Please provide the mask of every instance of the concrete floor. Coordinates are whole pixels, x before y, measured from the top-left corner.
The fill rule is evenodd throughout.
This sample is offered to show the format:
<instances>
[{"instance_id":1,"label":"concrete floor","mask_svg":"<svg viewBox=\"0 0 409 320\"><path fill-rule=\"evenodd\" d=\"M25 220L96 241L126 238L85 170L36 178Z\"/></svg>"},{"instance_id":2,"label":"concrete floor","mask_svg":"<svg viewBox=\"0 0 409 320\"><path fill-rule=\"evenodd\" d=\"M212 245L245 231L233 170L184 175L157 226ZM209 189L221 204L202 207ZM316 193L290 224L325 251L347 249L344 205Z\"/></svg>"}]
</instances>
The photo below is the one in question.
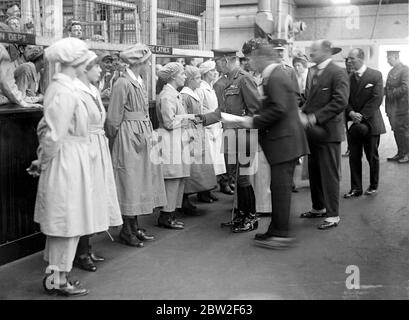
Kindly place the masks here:
<instances>
[{"instance_id":1,"label":"concrete floor","mask_svg":"<svg viewBox=\"0 0 409 320\"><path fill-rule=\"evenodd\" d=\"M148 228L157 236L157 241L146 244L145 248L135 249L111 242L106 234L93 238L94 250L106 257L107 261L98 265L99 269L95 274L73 269L72 278L80 280L92 293L82 299L153 299L157 300L178 299L405 299L409 299L409 166L385 162L386 157L394 154L395 146L391 133L383 136L381 142L381 183L379 193L376 197L363 197L351 200L342 199L340 205L342 219L338 228L321 232L316 229L317 221L308 221L297 218L299 213L310 208L309 189L301 184L300 192L294 195L293 206L293 228L299 241L298 247L285 251L275 251L254 246L252 239L255 232L244 234L231 234L229 230L220 228L220 223L230 217L231 197L220 195L221 201L210 205L198 205L204 216L184 218L187 228L182 231L165 230L154 227ZM57 299L43 294L41 283L45 266L40 253L1 267L0 268L0 299ZM360 268L360 290L350 290L346 289L346 267L354 264ZM349 191L349 171L347 159L343 159L343 170L342 193ZM143 218L144 226L151 226L155 224L156 215ZM258 232L266 230L269 220L263 217ZM368 170L365 165L364 176L364 185L368 184ZM115 237L118 231L113 230Z\"/></svg>"}]
</instances>

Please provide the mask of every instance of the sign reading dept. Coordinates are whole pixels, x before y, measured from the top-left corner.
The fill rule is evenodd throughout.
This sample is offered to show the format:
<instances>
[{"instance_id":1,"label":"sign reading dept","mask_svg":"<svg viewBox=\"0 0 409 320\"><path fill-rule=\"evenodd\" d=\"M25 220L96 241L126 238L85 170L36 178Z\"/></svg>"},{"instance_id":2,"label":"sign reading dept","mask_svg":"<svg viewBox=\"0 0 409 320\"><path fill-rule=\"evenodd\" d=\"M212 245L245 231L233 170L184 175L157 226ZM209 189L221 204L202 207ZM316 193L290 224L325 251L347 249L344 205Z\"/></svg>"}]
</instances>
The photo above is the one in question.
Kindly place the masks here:
<instances>
[{"instance_id":1,"label":"sign reading dept","mask_svg":"<svg viewBox=\"0 0 409 320\"><path fill-rule=\"evenodd\" d=\"M173 55L173 48L169 47L159 46L153 45L149 45L149 47L152 53L155 54L172 55Z\"/></svg>"},{"instance_id":2,"label":"sign reading dept","mask_svg":"<svg viewBox=\"0 0 409 320\"><path fill-rule=\"evenodd\" d=\"M30 44L35 45L35 35L31 34L19 33L0 31L0 42L9 43L26 44Z\"/></svg>"}]
</instances>

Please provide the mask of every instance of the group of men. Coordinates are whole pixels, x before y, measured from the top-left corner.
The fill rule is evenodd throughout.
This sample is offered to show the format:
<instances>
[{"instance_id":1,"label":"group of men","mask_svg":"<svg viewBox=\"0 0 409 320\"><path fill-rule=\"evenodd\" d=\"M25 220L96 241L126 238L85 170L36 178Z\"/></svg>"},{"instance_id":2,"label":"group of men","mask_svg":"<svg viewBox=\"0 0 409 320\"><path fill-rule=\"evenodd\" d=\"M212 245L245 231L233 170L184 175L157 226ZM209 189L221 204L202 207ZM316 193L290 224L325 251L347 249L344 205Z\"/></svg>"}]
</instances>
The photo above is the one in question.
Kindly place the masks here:
<instances>
[{"instance_id":1,"label":"group of men","mask_svg":"<svg viewBox=\"0 0 409 320\"><path fill-rule=\"evenodd\" d=\"M260 146L263 150L271 169L271 182L270 186L272 207L271 222L267 232L255 235L255 240L258 245L274 248L288 247L294 243L289 227L293 177L296 164L300 157L308 154L308 163L312 209L301 214L301 218L309 219L324 218L318 229L325 230L338 226L340 222L339 210L341 159L341 143L345 137L345 122L347 125L347 136L350 152L351 189L343 198L357 197L363 195L362 178L362 155L364 151L370 167L370 184L364 194L370 196L377 193L379 181L379 153L380 135L386 132L380 109L385 94L386 98L386 111L396 138L399 154L387 160L408 163L409 108L408 103L408 67L399 62L399 52L388 52L388 61L393 68L384 87L381 72L365 66L365 52L358 47L350 51L347 58L354 70L350 75L332 60L335 49L328 40L315 41L311 46L310 62L316 64L308 70L304 93L302 97L294 70L283 62L283 45L279 41L254 40L247 55L251 69L261 75L262 97L258 92L256 83L248 73L238 68L232 67L239 57L233 49L215 50L215 59L220 70L224 74L214 86L219 98L220 111L243 117L238 127L258 129ZM239 194L239 200L252 204L254 200L252 190ZM250 188L247 177L238 175L237 188Z\"/></svg>"}]
</instances>

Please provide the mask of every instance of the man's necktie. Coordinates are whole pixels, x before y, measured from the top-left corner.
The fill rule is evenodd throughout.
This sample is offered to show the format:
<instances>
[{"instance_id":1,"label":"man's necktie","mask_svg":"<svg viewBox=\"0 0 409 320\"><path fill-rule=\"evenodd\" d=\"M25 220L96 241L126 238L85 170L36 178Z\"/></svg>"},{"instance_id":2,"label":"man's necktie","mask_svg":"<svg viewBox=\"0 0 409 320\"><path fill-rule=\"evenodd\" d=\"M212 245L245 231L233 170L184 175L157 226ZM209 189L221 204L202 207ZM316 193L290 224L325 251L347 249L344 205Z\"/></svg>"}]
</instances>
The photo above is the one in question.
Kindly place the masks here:
<instances>
[{"instance_id":1,"label":"man's necktie","mask_svg":"<svg viewBox=\"0 0 409 320\"><path fill-rule=\"evenodd\" d=\"M360 74L357 72L355 72L355 78L357 83L359 84L359 83L361 79Z\"/></svg>"},{"instance_id":2,"label":"man's necktie","mask_svg":"<svg viewBox=\"0 0 409 320\"><path fill-rule=\"evenodd\" d=\"M312 80L312 86L316 86L318 81L319 73L320 70L317 67L314 71L314 72Z\"/></svg>"}]
</instances>

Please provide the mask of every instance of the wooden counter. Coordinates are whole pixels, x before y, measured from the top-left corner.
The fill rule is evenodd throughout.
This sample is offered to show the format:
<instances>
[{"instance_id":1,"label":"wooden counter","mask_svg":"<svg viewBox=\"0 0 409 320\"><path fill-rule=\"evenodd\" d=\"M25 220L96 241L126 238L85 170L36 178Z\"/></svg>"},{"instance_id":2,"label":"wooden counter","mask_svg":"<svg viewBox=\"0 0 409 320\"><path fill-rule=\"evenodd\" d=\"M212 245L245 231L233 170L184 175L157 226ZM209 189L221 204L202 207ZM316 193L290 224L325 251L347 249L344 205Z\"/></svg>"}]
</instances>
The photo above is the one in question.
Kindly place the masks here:
<instances>
[{"instance_id":1,"label":"wooden counter","mask_svg":"<svg viewBox=\"0 0 409 320\"><path fill-rule=\"evenodd\" d=\"M43 249L44 245L44 237L39 232L39 226L34 223L33 218L38 179L33 178L27 174L26 169L36 157L36 151L38 144L36 131L37 125L42 116L42 111L34 108L22 108L15 105L1 105L0 110L0 265L15 260Z\"/></svg>"}]
</instances>

